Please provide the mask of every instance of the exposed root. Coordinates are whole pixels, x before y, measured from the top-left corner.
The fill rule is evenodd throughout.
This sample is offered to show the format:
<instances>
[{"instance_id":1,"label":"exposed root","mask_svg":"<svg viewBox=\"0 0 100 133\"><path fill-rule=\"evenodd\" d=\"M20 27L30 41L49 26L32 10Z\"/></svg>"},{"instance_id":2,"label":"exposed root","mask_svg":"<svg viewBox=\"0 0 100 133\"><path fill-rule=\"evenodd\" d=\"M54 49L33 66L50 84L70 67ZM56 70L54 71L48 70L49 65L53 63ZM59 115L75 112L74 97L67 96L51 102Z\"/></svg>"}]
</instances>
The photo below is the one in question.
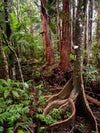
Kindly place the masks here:
<instances>
[{"instance_id":1,"label":"exposed root","mask_svg":"<svg viewBox=\"0 0 100 133\"><path fill-rule=\"evenodd\" d=\"M52 108L58 108L62 105L66 103L68 100L68 99L64 100L56 100L48 104L46 108L44 110L43 115L45 115L45 116L50 112Z\"/></svg>"},{"instance_id":2,"label":"exposed root","mask_svg":"<svg viewBox=\"0 0 100 133\"><path fill-rule=\"evenodd\" d=\"M71 114L72 115L68 118L54 123L50 125L49 126L48 128L54 129L58 129L65 126L66 128L66 126L70 126L74 119L76 108L75 110L75 105L76 101L78 101L80 106L79 109L82 108L82 109L84 116L90 120L91 120L91 123L93 130L97 132L98 133L97 122L88 104L85 94L83 85L80 85L80 89L78 87L74 87L74 89L72 83L72 79L68 81L64 87L58 94L52 96L48 99L48 103L49 102L47 106L44 110L43 114L46 116L53 108L63 109L63 112L67 112L65 111L70 110ZM78 91L80 90L80 92Z\"/></svg>"},{"instance_id":3,"label":"exposed root","mask_svg":"<svg viewBox=\"0 0 100 133\"><path fill-rule=\"evenodd\" d=\"M67 110L67 108L69 105L70 103L70 107L71 111L70 109L71 113L71 116L64 120L56 122L50 125L49 124L49 128L51 128L52 130L52 128L56 129L59 128L59 124L61 129L62 128L65 126L66 126L66 127L71 125L73 123L76 110L75 107L75 105L72 99L69 98L67 103L63 104L60 108L64 108L62 109Z\"/></svg>"},{"instance_id":4,"label":"exposed root","mask_svg":"<svg viewBox=\"0 0 100 133\"><path fill-rule=\"evenodd\" d=\"M96 120L95 115L94 117L93 113L90 108L87 100L86 97L84 90L84 87L82 87L82 91L80 93L79 97L79 101L81 105L81 106L83 109L83 111L86 117L90 120L91 120L91 124L93 129L94 130L98 133L97 121Z\"/></svg>"},{"instance_id":5,"label":"exposed root","mask_svg":"<svg viewBox=\"0 0 100 133\"><path fill-rule=\"evenodd\" d=\"M86 97L90 102L95 104L100 107L100 101L97 100L97 99L90 97L92 96L86 95Z\"/></svg>"},{"instance_id":6,"label":"exposed root","mask_svg":"<svg viewBox=\"0 0 100 133\"><path fill-rule=\"evenodd\" d=\"M65 85L61 91L59 93L52 96L47 100L48 103L58 99L63 99L61 100L68 98L73 88L72 83L72 79L70 79ZM67 93L66 94L66 92L67 92Z\"/></svg>"}]
</instances>

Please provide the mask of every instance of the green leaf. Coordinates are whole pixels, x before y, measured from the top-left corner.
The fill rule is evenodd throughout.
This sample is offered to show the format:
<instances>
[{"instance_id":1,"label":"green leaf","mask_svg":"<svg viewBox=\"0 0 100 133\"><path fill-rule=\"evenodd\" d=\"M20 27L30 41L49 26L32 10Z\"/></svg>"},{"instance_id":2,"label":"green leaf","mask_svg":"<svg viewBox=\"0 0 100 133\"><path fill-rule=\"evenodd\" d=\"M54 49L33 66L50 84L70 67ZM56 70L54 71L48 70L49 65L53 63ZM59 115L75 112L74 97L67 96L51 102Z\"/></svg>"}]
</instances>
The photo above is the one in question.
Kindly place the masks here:
<instances>
[{"instance_id":1,"label":"green leaf","mask_svg":"<svg viewBox=\"0 0 100 133\"><path fill-rule=\"evenodd\" d=\"M7 79L7 83L9 87L11 84L11 79Z\"/></svg>"},{"instance_id":2,"label":"green leaf","mask_svg":"<svg viewBox=\"0 0 100 133\"><path fill-rule=\"evenodd\" d=\"M17 133L24 133L23 130L18 130Z\"/></svg>"},{"instance_id":3,"label":"green leaf","mask_svg":"<svg viewBox=\"0 0 100 133\"><path fill-rule=\"evenodd\" d=\"M0 80L0 84L3 85L3 84L7 86L8 86L8 85L6 81L7 80L1 79Z\"/></svg>"},{"instance_id":4,"label":"green leaf","mask_svg":"<svg viewBox=\"0 0 100 133\"><path fill-rule=\"evenodd\" d=\"M0 126L0 133L2 133L4 131L4 127Z\"/></svg>"},{"instance_id":5,"label":"green leaf","mask_svg":"<svg viewBox=\"0 0 100 133\"><path fill-rule=\"evenodd\" d=\"M7 133L13 133L13 127L9 127L11 128L8 128Z\"/></svg>"},{"instance_id":6,"label":"green leaf","mask_svg":"<svg viewBox=\"0 0 100 133\"><path fill-rule=\"evenodd\" d=\"M14 96L18 98L19 96L18 92L17 92L13 90L12 92Z\"/></svg>"},{"instance_id":7,"label":"green leaf","mask_svg":"<svg viewBox=\"0 0 100 133\"><path fill-rule=\"evenodd\" d=\"M18 40L17 42L18 44L29 45L29 43L25 40Z\"/></svg>"},{"instance_id":8,"label":"green leaf","mask_svg":"<svg viewBox=\"0 0 100 133\"><path fill-rule=\"evenodd\" d=\"M4 98L7 98L10 93L10 91L9 90L5 90L4 93Z\"/></svg>"}]
</instances>

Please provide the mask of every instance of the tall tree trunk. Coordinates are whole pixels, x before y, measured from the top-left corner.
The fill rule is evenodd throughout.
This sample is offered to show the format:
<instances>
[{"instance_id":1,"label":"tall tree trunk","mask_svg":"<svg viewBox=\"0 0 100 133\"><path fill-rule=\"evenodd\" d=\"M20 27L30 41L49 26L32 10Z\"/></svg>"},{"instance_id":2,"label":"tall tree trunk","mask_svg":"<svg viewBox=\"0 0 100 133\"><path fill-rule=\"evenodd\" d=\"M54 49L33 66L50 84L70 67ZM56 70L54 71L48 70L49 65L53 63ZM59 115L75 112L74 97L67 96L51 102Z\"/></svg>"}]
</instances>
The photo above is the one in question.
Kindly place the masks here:
<instances>
[{"instance_id":1,"label":"tall tree trunk","mask_svg":"<svg viewBox=\"0 0 100 133\"><path fill-rule=\"evenodd\" d=\"M77 84L80 84L81 86L82 82L82 73L83 59L83 41L84 43L83 38L83 31L85 23L84 18L85 20L85 15L86 9L81 10L83 9L81 7L82 5L84 0L80 0L80 3L78 0L78 4L76 17L75 32L75 47L76 45L75 52L75 60L74 65L73 78L73 82L74 86L77 86ZM84 8L86 8L85 2L84 4Z\"/></svg>"},{"instance_id":2,"label":"tall tree trunk","mask_svg":"<svg viewBox=\"0 0 100 133\"><path fill-rule=\"evenodd\" d=\"M97 47L100 51L100 1L98 1L98 7L99 5L98 12L98 16L97 29L97 36L96 34L97 42ZM97 55L98 53L98 65L100 68L100 53L98 51Z\"/></svg>"},{"instance_id":3,"label":"tall tree trunk","mask_svg":"<svg viewBox=\"0 0 100 133\"><path fill-rule=\"evenodd\" d=\"M60 16L59 7L59 0L57 0L57 23L58 31L59 43L59 52L61 49L61 37L60 24L60 18L59 14Z\"/></svg>"},{"instance_id":4,"label":"tall tree trunk","mask_svg":"<svg viewBox=\"0 0 100 133\"><path fill-rule=\"evenodd\" d=\"M76 12L76 6L75 8L76 5L75 0L74 0L73 5L73 44L74 46L75 36L75 24Z\"/></svg>"},{"instance_id":5,"label":"tall tree trunk","mask_svg":"<svg viewBox=\"0 0 100 133\"><path fill-rule=\"evenodd\" d=\"M4 10L5 8L5 17L6 27L6 31L7 39L10 40L11 32L10 22L9 17L9 0L4 0L5 6Z\"/></svg>"},{"instance_id":6,"label":"tall tree trunk","mask_svg":"<svg viewBox=\"0 0 100 133\"><path fill-rule=\"evenodd\" d=\"M70 39L71 49L73 46L73 20L72 15L73 17L72 8L73 10L72 0L70 0Z\"/></svg>"},{"instance_id":7,"label":"tall tree trunk","mask_svg":"<svg viewBox=\"0 0 100 133\"><path fill-rule=\"evenodd\" d=\"M31 24L30 33L31 31L32 38L33 36L33 24ZM31 0L30 1L30 9L31 11L32 12L32 6L31 8L32 4L31 6ZM32 54L34 57L34 47L32 47L33 51L33 54ZM33 14L31 13L31 15Z\"/></svg>"},{"instance_id":8,"label":"tall tree trunk","mask_svg":"<svg viewBox=\"0 0 100 133\"><path fill-rule=\"evenodd\" d=\"M89 0L88 14L88 46L87 50L88 62L89 63L92 57L92 24L93 10L93 0Z\"/></svg>"},{"instance_id":9,"label":"tall tree trunk","mask_svg":"<svg viewBox=\"0 0 100 133\"><path fill-rule=\"evenodd\" d=\"M85 20L86 20L85 26L84 37L84 45L86 50L87 46L87 16Z\"/></svg>"},{"instance_id":10,"label":"tall tree trunk","mask_svg":"<svg viewBox=\"0 0 100 133\"><path fill-rule=\"evenodd\" d=\"M62 25L62 40L61 51L60 55L61 57L61 61L60 65L61 69L65 71L66 73L68 71L69 59L71 47L70 42L70 36L69 29L70 31L69 26L70 17L68 16L70 16L69 9L69 0L63 0L63 18L62 22L63 20Z\"/></svg>"},{"instance_id":11,"label":"tall tree trunk","mask_svg":"<svg viewBox=\"0 0 100 133\"><path fill-rule=\"evenodd\" d=\"M47 16L48 18L47 14L46 5L46 0L41 0L41 14L42 26L42 30L43 44L45 47L46 57L46 61L44 66L48 64L52 64L54 61L54 56L52 47L49 33L48 21Z\"/></svg>"},{"instance_id":12,"label":"tall tree trunk","mask_svg":"<svg viewBox=\"0 0 100 133\"><path fill-rule=\"evenodd\" d=\"M1 38L0 39L0 47L2 55L4 60L5 68L6 75L6 79L9 79L9 71L7 59L4 51Z\"/></svg>"}]
</instances>

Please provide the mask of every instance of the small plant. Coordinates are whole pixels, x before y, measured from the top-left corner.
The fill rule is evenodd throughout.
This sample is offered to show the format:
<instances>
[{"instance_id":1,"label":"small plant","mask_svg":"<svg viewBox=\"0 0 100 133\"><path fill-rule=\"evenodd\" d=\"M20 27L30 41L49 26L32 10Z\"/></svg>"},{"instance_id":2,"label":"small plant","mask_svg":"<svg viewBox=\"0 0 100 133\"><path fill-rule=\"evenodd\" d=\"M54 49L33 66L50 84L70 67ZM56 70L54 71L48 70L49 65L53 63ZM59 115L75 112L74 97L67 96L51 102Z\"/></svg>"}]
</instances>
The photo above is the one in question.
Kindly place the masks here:
<instances>
[{"instance_id":1,"label":"small plant","mask_svg":"<svg viewBox=\"0 0 100 133\"><path fill-rule=\"evenodd\" d=\"M40 95L38 102L39 105L43 105L46 104L46 100L45 97L41 96Z\"/></svg>"},{"instance_id":2,"label":"small plant","mask_svg":"<svg viewBox=\"0 0 100 133\"><path fill-rule=\"evenodd\" d=\"M84 70L86 71L83 72L84 76L85 77L87 82L96 81L96 75L98 72L95 67L90 64L86 64L88 65L84 66Z\"/></svg>"},{"instance_id":3,"label":"small plant","mask_svg":"<svg viewBox=\"0 0 100 133\"><path fill-rule=\"evenodd\" d=\"M97 133L97 132L92 130L91 133Z\"/></svg>"},{"instance_id":4,"label":"small plant","mask_svg":"<svg viewBox=\"0 0 100 133\"><path fill-rule=\"evenodd\" d=\"M61 120L61 116L63 109L59 109L53 108L53 109L51 113L52 117L57 120Z\"/></svg>"},{"instance_id":5,"label":"small plant","mask_svg":"<svg viewBox=\"0 0 100 133\"><path fill-rule=\"evenodd\" d=\"M74 55L72 54L70 54L70 60L73 61L74 59Z\"/></svg>"},{"instance_id":6,"label":"small plant","mask_svg":"<svg viewBox=\"0 0 100 133\"><path fill-rule=\"evenodd\" d=\"M71 112L66 111L68 112L66 112L67 117L70 117L71 116Z\"/></svg>"},{"instance_id":7,"label":"small plant","mask_svg":"<svg viewBox=\"0 0 100 133\"><path fill-rule=\"evenodd\" d=\"M40 72L36 70L33 72L33 76L34 75L38 77L40 76Z\"/></svg>"},{"instance_id":8,"label":"small plant","mask_svg":"<svg viewBox=\"0 0 100 133\"><path fill-rule=\"evenodd\" d=\"M44 131L45 129L45 127L39 127L39 131L40 133Z\"/></svg>"},{"instance_id":9,"label":"small plant","mask_svg":"<svg viewBox=\"0 0 100 133\"><path fill-rule=\"evenodd\" d=\"M38 110L38 112L42 112L43 110L44 109L39 107Z\"/></svg>"},{"instance_id":10,"label":"small plant","mask_svg":"<svg viewBox=\"0 0 100 133\"><path fill-rule=\"evenodd\" d=\"M43 122L45 122L48 126L48 124L52 124L53 123L58 121L56 120L55 120L49 115L46 116L46 117L42 114L36 114L36 118L38 118Z\"/></svg>"},{"instance_id":11,"label":"small plant","mask_svg":"<svg viewBox=\"0 0 100 133\"><path fill-rule=\"evenodd\" d=\"M83 124L80 124L82 130L84 133L85 127Z\"/></svg>"}]
</instances>

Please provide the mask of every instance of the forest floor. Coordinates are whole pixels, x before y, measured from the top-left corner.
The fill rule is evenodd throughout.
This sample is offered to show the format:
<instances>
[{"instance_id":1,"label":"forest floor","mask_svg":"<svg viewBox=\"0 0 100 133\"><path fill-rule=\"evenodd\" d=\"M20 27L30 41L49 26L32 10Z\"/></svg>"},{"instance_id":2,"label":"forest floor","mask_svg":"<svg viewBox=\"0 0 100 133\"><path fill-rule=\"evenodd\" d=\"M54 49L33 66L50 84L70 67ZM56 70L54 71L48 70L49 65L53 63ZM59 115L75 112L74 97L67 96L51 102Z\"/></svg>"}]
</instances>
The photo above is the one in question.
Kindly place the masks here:
<instances>
[{"instance_id":1,"label":"forest floor","mask_svg":"<svg viewBox=\"0 0 100 133\"><path fill-rule=\"evenodd\" d=\"M72 74L72 69L70 69L70 71L66 73L62 72L58 66L58 63L56 63L51 66L49 66L45 68L40 68L39 70L39 64L38 64L34 62L29 62L28 65L28 69L30 66L30 70L25 73L24 72L24 77L26 77L26 81L32 79L34 95L34 100L35 104L30 106L30 114L36 116L36 114L42 114L44 109L46 106L46 101L50 95L52 95L58 93L63 87L67 81L71 78ZM77 111L76 114L75 120L73 124L70 128L66 128L60 129L57 131L52 131L48 130L48 132L57 133L96 133L96 132L91 130L91 122L85 118L84 117L81 111ZM86 80L84 77L84 83L85 89L85 93L90 96L100 101L100 82L95 81L87 82L85 80ZM45 130L48 126L48 124L41 119L42 115L39 117L34 117L34 125L31 126L34 128L34 132L39 133L44 133L47 131ZM97 119L99 132L100 132L100 106L98 106L90 102L89 101L89 105L93 112L96 118ZM37 67L33 67L36 65L37 64ZM28 79L27 78L28 76Z\"/></svg>"}]
</instances>

